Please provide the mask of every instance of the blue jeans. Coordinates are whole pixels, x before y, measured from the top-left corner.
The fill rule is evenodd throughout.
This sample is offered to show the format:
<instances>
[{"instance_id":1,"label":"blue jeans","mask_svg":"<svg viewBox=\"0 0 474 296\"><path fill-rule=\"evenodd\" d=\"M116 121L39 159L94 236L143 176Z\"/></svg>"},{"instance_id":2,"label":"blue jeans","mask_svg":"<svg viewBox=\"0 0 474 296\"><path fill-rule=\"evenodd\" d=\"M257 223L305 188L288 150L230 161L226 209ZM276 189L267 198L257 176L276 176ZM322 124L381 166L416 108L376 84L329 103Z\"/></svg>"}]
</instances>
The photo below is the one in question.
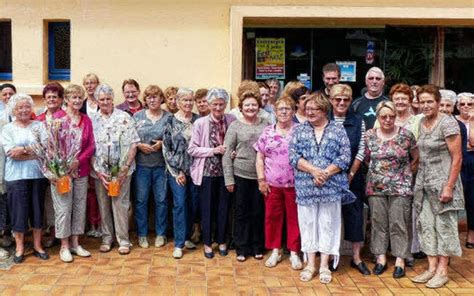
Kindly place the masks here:
<instances>
[{"instance_id":1,"label":"blue jeans","mask_svg":"<svg viewBox=\"0 0 474 296\"><path fill-rule=\"evenodd\" d=\"M191 178L187 177L186 185L182 186L177 183L175 178L169 174L167 174L168 182L173 195L173 226L175 247L183 249L185 241L190 235L190 230L194 221L191 215L197 211L197 206L198 202L197 198L198 194L197 187L192 182Z\"/></svg>"},{"instance_id":2,"label":"blue jeans","mask_svg":"<svg viewBox=\"0 0 474 296\"><path fill-rule=\"evenodd\" d=\"M137 225L137 233L139 237L147 236L148 232L148 202L151 188L153 192L155 206L155 227L156 235L162 236L166 236L167 222L167 209L168 207L166 197L166 178L165 167L148 167L137 165L135 175L135 217Z\"/></svg>"}]
</instances>

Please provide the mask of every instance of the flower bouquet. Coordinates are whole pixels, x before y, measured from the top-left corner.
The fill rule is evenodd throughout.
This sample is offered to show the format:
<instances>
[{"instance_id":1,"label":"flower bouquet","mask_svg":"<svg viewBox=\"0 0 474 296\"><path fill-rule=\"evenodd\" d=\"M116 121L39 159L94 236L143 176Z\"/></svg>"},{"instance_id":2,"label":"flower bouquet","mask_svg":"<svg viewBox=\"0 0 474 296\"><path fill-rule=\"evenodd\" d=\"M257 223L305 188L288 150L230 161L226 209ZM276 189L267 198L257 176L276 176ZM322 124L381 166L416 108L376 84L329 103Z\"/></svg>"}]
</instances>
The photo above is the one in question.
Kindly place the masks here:
<instances>
[{"instance_id":1,"label":"flower bouquet","mask_svg":"<svg viewBox=\"0 0 474 296\"><path fill-rule=\"evenodd\" d=\"M94 165L94 169L100 174L105 175L108 186L108 195L111 197L116 197L120 195L121 185L120 179L122 176L121 168L127 164L129 152L132 145L132 140L135 132L136 124L132 118L116 118L118 119L112 120L102 127L96 140L96 159Z\"/></svg>"},{"instance_id":2,"label":"flower bouquet","mask_svg":"<svg viewBox=\"0 0 474 296\"><path fill-rule=\"evenodd\" d=\"M71 164L76 161L81 148L81 144L82 130L65 117L47 121L37 129L33 131L37 144L31 146L40 164L40 168L45 177L56 182L56 189L59 194L65 194L71 190L71 185L70 174Z\"/></svg>"}]
</instances>

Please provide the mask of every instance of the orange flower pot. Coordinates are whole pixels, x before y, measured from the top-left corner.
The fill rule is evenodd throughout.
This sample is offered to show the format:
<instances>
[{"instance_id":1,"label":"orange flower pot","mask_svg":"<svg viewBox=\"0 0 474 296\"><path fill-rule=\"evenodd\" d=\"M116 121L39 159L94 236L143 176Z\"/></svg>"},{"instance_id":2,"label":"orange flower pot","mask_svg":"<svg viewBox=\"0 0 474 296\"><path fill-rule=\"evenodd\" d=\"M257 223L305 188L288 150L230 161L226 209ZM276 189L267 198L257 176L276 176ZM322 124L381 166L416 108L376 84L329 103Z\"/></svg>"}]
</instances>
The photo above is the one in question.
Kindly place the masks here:
<instances>
[{"instance_id":1,"label":"orange flower pot","mask_svg":"<svg viewBox=\"0 0 474 296\"><path fill-rule=\"evenodd\" d=\"M118 197L120 194L120 188L121 186L118 180L116 179L112 179L109 184L108 189L108 195L111 197Z\"/></svg>"},{"instance_id":2,"label":"orange flower pot","mask_svg":"<svg viewBox=\"0 0 474 296\"><path fill-rule=\"evenodd\" d=\"M56 188L57 193L58 193L61 195L70 192L71 188L71 181L69 177L70 176L62 176L64 177L60 177L57 181Z\"/></svg>"}]
</instances>

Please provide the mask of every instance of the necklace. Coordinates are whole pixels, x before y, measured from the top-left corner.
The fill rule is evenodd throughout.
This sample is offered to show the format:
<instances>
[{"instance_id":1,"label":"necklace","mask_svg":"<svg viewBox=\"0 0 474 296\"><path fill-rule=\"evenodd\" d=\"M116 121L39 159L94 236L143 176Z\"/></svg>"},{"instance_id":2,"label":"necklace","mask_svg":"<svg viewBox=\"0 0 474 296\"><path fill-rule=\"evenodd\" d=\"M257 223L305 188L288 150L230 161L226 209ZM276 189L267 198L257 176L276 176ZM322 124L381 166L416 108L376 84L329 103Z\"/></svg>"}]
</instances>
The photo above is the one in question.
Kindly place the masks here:
<instances>
[{"instance_id":1,"label":"necklace","mask_svg":"<svg viewBox=\"0 0 474 296\"><path fill-rule=\"evenodd\" d=\"M438 121L439 116L438 114L432 119L425 119L424 123L423 121L423 125L426 129L430 130L435 126Z\"/></svg>"}]
</instances>

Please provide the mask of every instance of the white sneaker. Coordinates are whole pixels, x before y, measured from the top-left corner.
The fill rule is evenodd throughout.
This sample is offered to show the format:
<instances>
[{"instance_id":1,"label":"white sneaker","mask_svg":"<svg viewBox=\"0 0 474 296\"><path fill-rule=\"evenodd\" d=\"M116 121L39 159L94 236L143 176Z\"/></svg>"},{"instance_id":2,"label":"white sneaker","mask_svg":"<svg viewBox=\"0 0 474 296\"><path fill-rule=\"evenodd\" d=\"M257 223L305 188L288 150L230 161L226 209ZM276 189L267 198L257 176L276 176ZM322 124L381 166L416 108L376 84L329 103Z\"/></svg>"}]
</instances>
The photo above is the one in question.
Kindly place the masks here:
<instances>
[{"instance_id":1,"label":"white sneaker","mask_svg":"<svg viewBox=\"0 0 474 296\"><path fill-rule=\"evenodd\" d=\"M273 251L269 258L266 260L265 265L265 266L270 268L274 267L282 260L282 256L279 252L275 251Z\"/></svg>"},{"instance_id":2,"label":"white sneaker","mask_svg":"<svg viewBox=\"0 0 474 296\"><path fill-rule=\"evenodd\" d=\"M9 256L9 252L2 248L0 248L0 259L7 259Z\"/></svg>"},{"instance_id":3,"label":"white sneaker","mask_svg":"<svg viewBox=\"0 0 474 296\"><path fill-rule=\"evenodd\" d=\"M138 243L141 248L149 248L149 244L147 238L148 237L139 237L138 239Z\"/></svg>"},{"instance_id":4,"label":"white sneaker","mask_svg":"<svg viewBox=\"0 0 474 296\"><path fill-rule=\"evenodd\" d=\"M155 239L155 247L159 248L164 246L165 245L167 241L166 237L162 236L157 236Z\"/></svg>"},{"instance_id":5,"label":"white sneaker","mask_svg":"<svg viewBox=\"0 0 474 296\"><path fill-rule=\"evenodd\" d=\"M182 248L176 248L178 247L174 248L173 255L172 253L173 258L177 259L181 259L183 257L183 253Z\"/></svg>"},{"instance_id":6,"label":"white sneaker","mask_svg":"<svg viewBox=\"0 0 474 296\"><path fill-rule=\"evenodd\" d=\"M75 248L70 248L70 252L80 257L90 257L91 255L92 254L81 246L79 245Z\"/></svg>"},{"instance_id":7,"label":"white sneaker","mask_svg":"<svg viewBox=\"0 0 474 296\"><path fill-rule=\"evenodd\" d=\"M291 268L294 270L301 270L303 267L302 261L298 255L299 254L291 254L290 257Z\"/></svg>"},{"instance_id":8,"label":"white sneaker","mask_svg":"<svg viewBox=\"0 0 474 296\"><path fill-rule=\"evenodd\" d=\"M73 258L69 249L65 248L61 248L60 251L60 259L64 262L68 263L73 261Z\"/></svg>"},{"instance_id":9,"label":"white sneaker","mask_svg":"<svg viewBox=\"0 0 474 296\"><path fill-rule=\"evenodd\" d=\"M196 249L197 245L196 247L196 244L195 244L189 240L186 240L184 246L185 244L186 249Z\"/></svg>"}]
</instances>

